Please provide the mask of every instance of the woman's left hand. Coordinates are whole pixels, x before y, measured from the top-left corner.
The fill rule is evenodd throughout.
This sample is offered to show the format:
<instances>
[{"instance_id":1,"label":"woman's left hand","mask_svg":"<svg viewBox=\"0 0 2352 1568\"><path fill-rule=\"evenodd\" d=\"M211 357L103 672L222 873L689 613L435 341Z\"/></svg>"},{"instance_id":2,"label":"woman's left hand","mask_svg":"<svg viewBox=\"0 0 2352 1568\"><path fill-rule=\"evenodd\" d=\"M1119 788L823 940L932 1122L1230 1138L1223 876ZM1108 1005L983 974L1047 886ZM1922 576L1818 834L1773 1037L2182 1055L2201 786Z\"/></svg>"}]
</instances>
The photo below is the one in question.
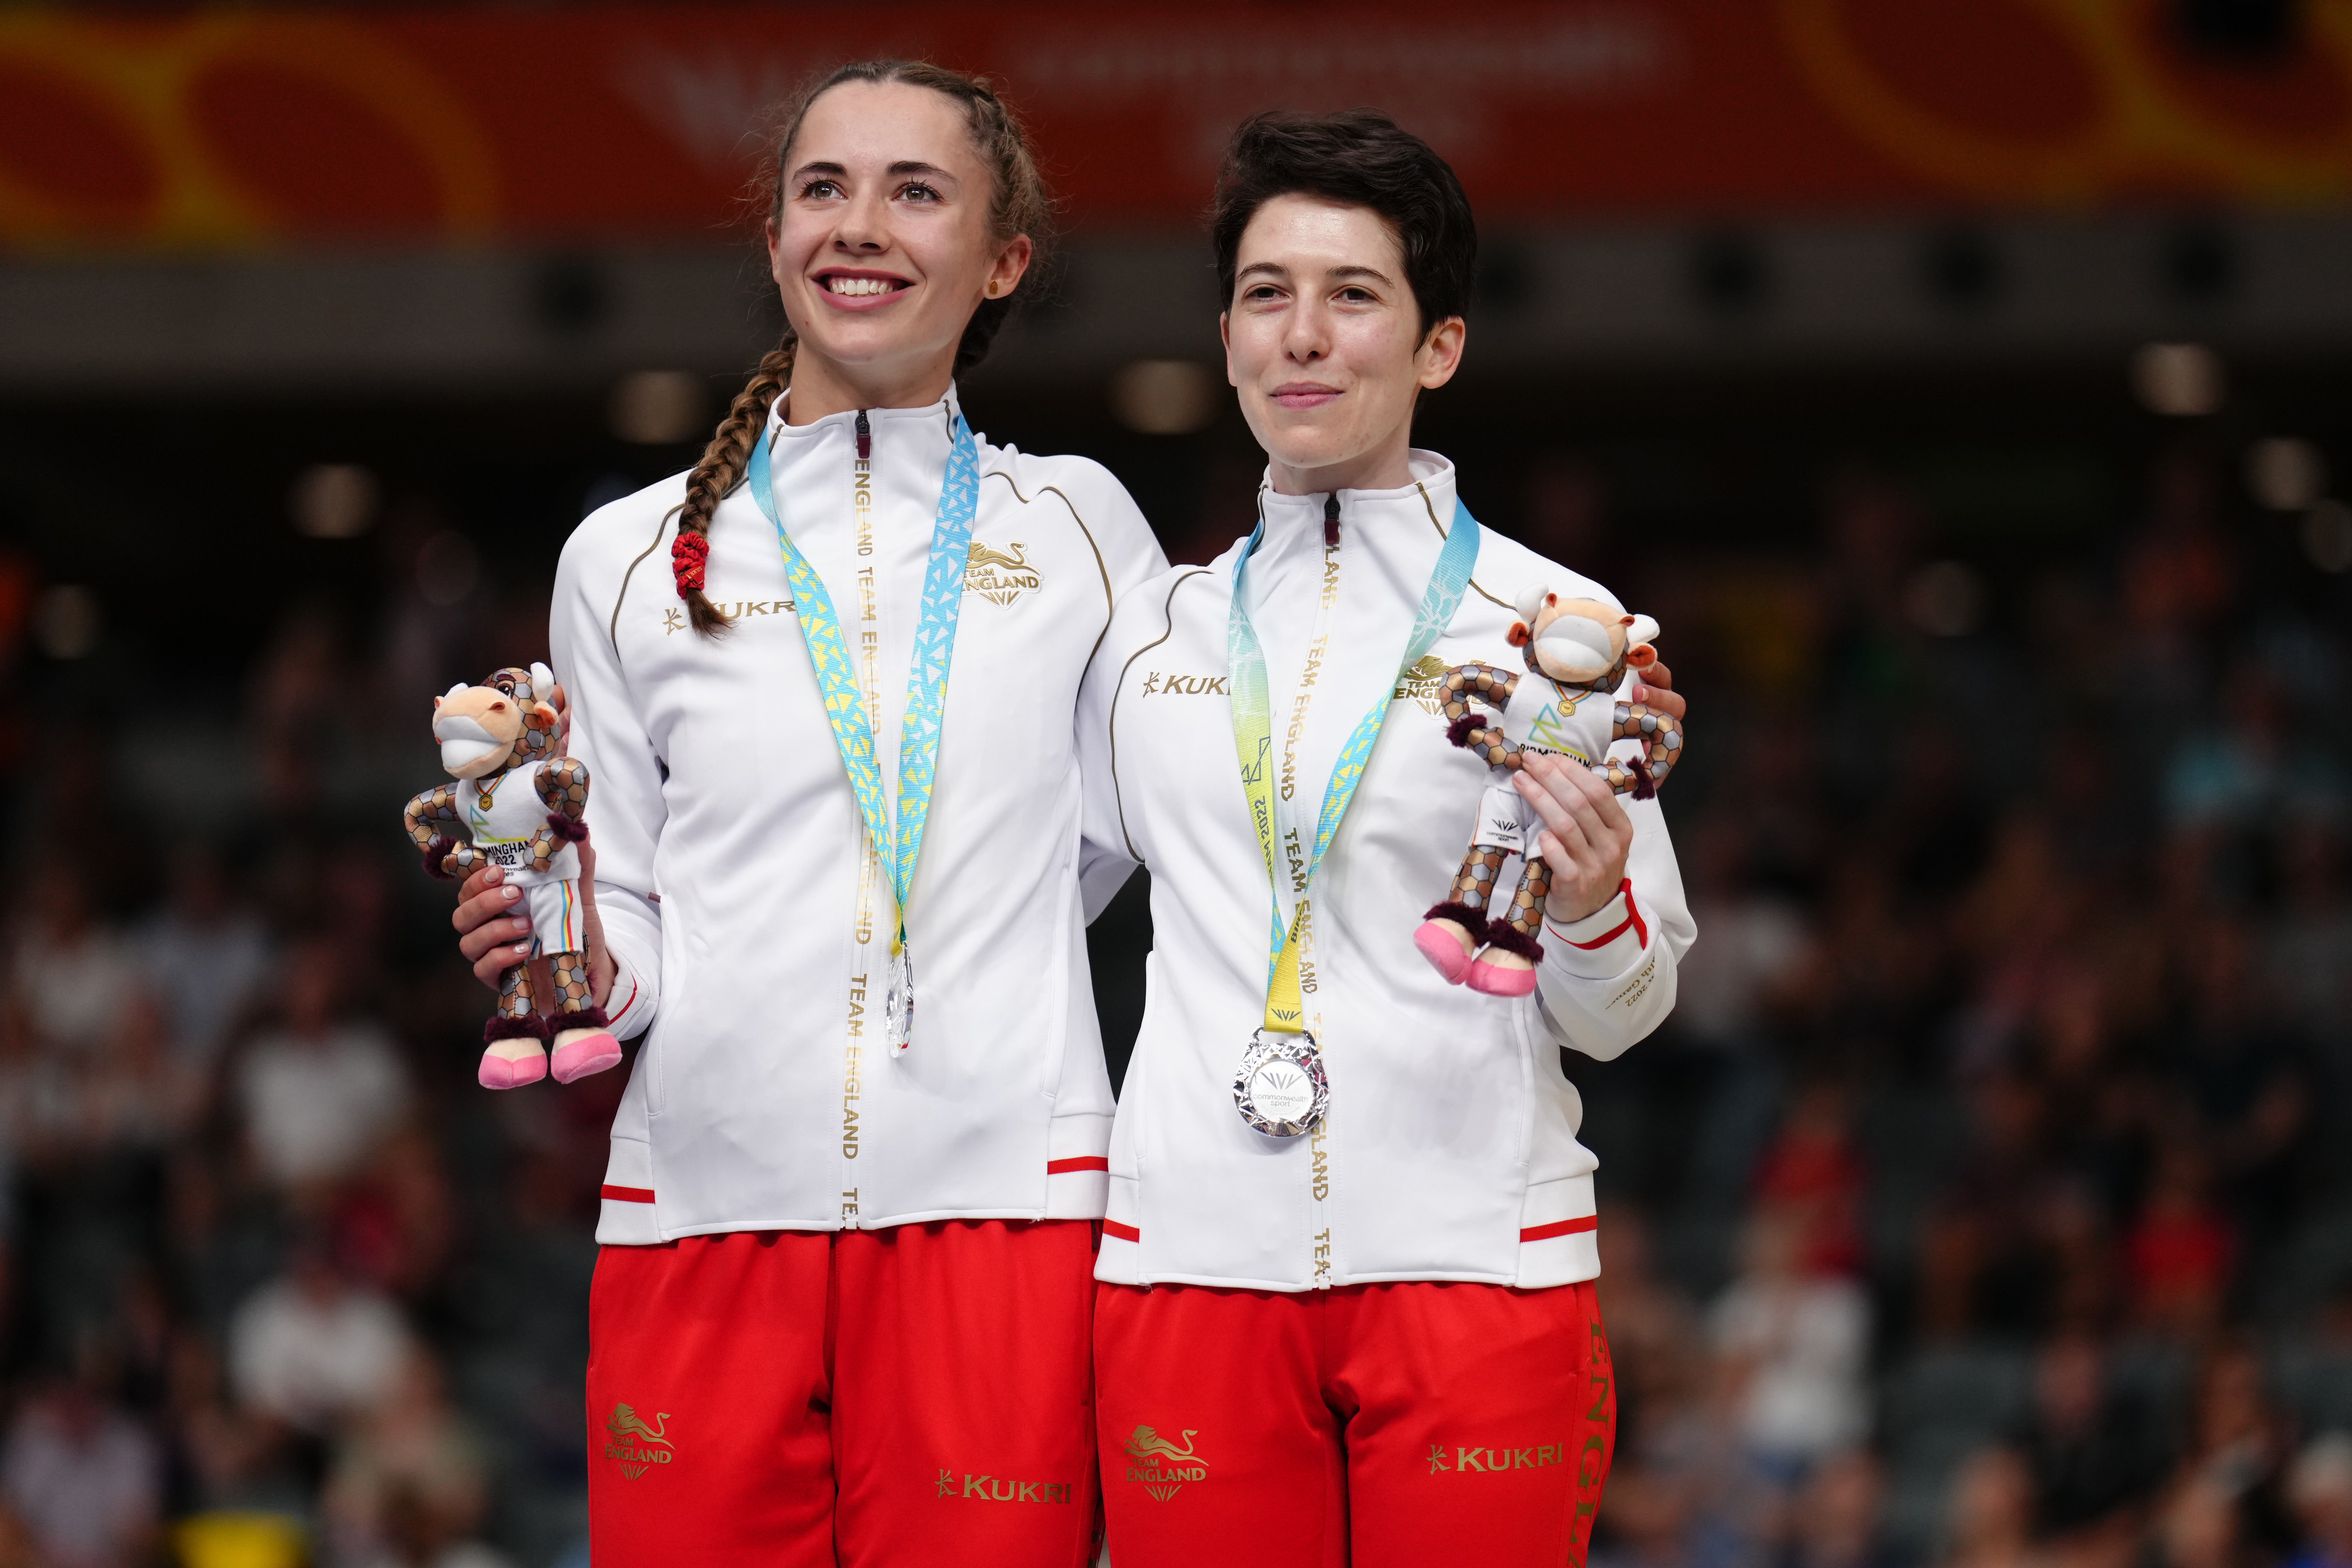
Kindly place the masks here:
<instances>
[{"instance_id":1,"label":"woman's left hand","mask_svg":"<svg viewBox=\"0 0 2352 1568\"><path fill-rule=\"evenodd\" d=\"M1672 689L1672 677L1668 667L1661 661L1653 663L1647 669L1639 673L1629 695L1632 701L1644 704L1655 711L1667 714L1680 721L1686 717L1686 700Z\"/></svg>"},{"instance_id":2,"label":"woman's left hand","mask_svg":"<svg viewBox=\"0 0 2352 1568\"><path fill-rule=\"evenodd\" d=\"M1528 753L1525 767L1514 776L1518 792L1534 808L1544 827L1537 837L1537 850L1553 872L1546 906L1553 918L1562 922L1580 920L1601 909L1620 889L1633 837L1633 825L1609 785L1584 765L1548 753Z\"/></svg>"},{"instance_id":3,"label":"woman's left hand","mask_svg":"<svg viewBox=\"0 0 2352 1568\"><path fill-rule=\"evenodd\" d=\"M1621 888L1633 836L1633 824L1614 794L1589 769L1549 754L1531 754L1515 779L1519 792L1534 807L1544 826L1536 846L1554 874L1546 907L1561 922L1583 919L1601 909ZM1686 700L1671 688L1671 671L1660 661L1640 673L1629 699L1680 721L1686 716Z\"/></svg>"}]
</instances>

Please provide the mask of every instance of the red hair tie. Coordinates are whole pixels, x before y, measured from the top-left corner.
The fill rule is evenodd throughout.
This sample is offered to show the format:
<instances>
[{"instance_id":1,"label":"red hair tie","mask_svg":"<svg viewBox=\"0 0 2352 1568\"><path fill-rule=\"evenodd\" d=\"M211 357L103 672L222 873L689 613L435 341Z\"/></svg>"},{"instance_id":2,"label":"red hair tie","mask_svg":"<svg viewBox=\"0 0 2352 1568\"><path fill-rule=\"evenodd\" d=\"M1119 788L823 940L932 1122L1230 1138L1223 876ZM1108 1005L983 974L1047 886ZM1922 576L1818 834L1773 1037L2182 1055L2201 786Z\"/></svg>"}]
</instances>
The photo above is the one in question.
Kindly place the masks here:
<instances>
[{"instance_id":1,"label":"red hair tie","mask_svg":"<svg viewBox=\"0 0 2352 1568\"><path fill-rule=\"evenodd\" d=\"M675 538L671 552L673 571L680 598L704 590L706 569L709 548L707 537L697 531L681 530Z\"/></svg>"}]
</instances>

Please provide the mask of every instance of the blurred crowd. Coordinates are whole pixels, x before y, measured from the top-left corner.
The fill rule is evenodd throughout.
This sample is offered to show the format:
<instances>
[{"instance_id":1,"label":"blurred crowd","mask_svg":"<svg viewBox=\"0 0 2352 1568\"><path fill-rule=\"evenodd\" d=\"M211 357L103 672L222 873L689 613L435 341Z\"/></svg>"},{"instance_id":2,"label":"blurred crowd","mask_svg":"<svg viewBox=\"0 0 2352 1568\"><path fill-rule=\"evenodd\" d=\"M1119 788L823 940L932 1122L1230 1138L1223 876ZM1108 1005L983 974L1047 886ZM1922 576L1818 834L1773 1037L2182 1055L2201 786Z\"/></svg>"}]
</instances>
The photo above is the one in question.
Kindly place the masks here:
<instances>
[{"instance_id":1,"label":"blurred crowd","mask_svg":"<svg viewBox=\"0 0 2352 1568\"><path fill-rule=\"evenodd\" d=\"M1700 931L1669 1028L1612 1065L1569 1058L1601 1164L1603 1302L1619 1370L1622 1430L1593 1559L1634 1568L2352 1568L2352 914L2344 873L2352 808L2343 580L2323 576L2251 521L2217 453L2160 452L2115 508L2066 539L1956 538L1920 495L1882 472L1827 475L1816 535L1643 552L1613 514L1601 468L1566 457L1530 461L1496 524L1617 586L1665 626L1664 649L1693 704L1693 753L1665 795ZM299 599L213 719L142 710L139 670L123 706L21 705L0 989L0 1568L535 1567L583 1560L585 1300L605 1132L624 1075L494 1097L471 1081L488 998L450 954L446 900L395 836L400 801L437 778L423 695L544 650L542 604L406 591L395 565L391 601L362 617ZM1226 541L1207 526L1171 550L1202 560Z\"/></svg>"},{"instance_id":2,"label":"blurred crowd","mask_svg":"<svg viewBox=\"0 0 2352 1568\"><path fill-rule=\"evenodd\" d=\"M1593 1559L1622 1566L2319 1568L2352 1563L2352 916L2344 863L2352 791L2345 586L2294 554L2285 529L2234 499L2221 456L2191 446L2156 455L2117 515L2072 539L1954 540L1904 486L1856 470L1828 483L1819 556L1634 563L1693 700L1695 745L1668 806L1700 931L1668 1030L1606 1068L1570 1060L1601 1166L1603 1303L1619 1363L1623 1426Z\"/></svg>"},{"instance_id":3,"label":"blurred crowd","mask_svg":"<svg viewBox=\"0 0 2352 1568\"><path fill-rule=\"evenodd\" d=\"M491 1097L471 1081L488 997L450 955L447 889L425 879L394 831L400 802L440 775L425 729L426 698L466 668L543 647L543 616L480 600L453 614L394 591L373 631L327 601L297 601L220 714L191 717L170 668L138 668L137 679L11 705L16 755L0 1017L0 1568L511 1568L583 1561L585 1308L599 1183L620 1074L557 1095Z\"/></svg>"}]
</instances>

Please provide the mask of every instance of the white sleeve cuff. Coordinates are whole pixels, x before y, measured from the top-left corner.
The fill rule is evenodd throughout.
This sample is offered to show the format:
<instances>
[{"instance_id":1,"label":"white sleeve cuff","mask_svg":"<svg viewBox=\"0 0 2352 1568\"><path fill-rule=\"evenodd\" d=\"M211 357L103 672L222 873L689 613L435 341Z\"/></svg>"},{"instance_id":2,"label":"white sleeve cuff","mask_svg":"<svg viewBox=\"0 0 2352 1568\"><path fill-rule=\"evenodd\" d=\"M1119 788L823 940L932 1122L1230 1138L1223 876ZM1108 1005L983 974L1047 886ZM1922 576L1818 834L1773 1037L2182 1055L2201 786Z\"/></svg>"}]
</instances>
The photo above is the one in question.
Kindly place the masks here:
<instances>
[{"instance_id":1,"label":"white sleeve cuff","mask_svg":"<svg viewBox=\"0 0 2352 1568\"><path fill-rule=\"evenodd\" d=\"M1544 933L1545 966L1566 978L1604 982L1624 973L1639 963L1650 945L1653 925L1650 914L1642 909L1629 879L1622 882L1618 892L1595 911L1580 920L1563 923L1547 921Z\"/></svg>"},{"instance_id":2,"label":"white sleeve cuff","mask_svg":"<svg viewBox=\"0 0 2352 1568\"><path fill-rule=\"evenodd\" d=\"M600 880L595 892L607 951L616 967L614 983L605 1003L609 1028L617 1039L629 1039L643 1034L653 1022L659 1002L661 931L658 907L649 898Z\"/></svg>"},{"instance_id":3,"label":"white sleeve cuff","mask_svg":"<svg viewBox=\"0 0 2352 1568\"><path fill-rule=\"evenodd\" d=\"M645 984L628 960L614 952L615 974L605 1005L607 1026L615 1038L625 1040L635 1037L648 1028L654 1015L652 989Z\"/></svg>"}]
</instances>

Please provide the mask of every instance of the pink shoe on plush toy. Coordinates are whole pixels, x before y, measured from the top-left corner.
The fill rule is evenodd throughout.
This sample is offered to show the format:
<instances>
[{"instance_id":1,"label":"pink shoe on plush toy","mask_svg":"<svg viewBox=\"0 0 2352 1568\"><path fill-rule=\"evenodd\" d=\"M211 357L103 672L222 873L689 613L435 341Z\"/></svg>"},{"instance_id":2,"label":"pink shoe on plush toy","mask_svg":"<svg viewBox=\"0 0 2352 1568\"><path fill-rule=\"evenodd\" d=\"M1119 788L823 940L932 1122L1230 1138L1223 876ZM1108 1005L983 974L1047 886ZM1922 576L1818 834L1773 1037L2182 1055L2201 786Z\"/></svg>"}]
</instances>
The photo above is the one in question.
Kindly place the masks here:
<instances>
[{"instance_id":1,"label":"pink shoe on plush toy","mask_svg":"<svg viewBox=\"0 0 2352 1568\"><path fill-rule=\"evenodd\" d=\"M1471 959L1459 928L1447 921L1429 921L1415 931L1414 945L1449 984L1462 984L1471 966Z\"/></svg>"},{"instance_id":2,"label":"pink shoe on plush toy","mask_svg":"<svg viewBox=\"0 0 2352 1568\"><path fill-rule=\"evenodd\" d=\"M478 1081L485 1088L498 1089L520 1088L547 1077L548 1066L545 1050L539 1039L529 1035L492 1040L482 1056L478 1071Z\"/></svg>"},{"instance_id":3,"label":"pink shoe on plush toy","mask_svg":"<svg viewBox=\"0 0 2352 1568\"><path fill-rule=\"evenodd\" d=\"M1481 957L1469 963L1465 982L1470 989L1487 994L1507 997L1526 996L1536 989L1536 976L1532 967L1523 967L1518 963L1506 963Z\"/></svg>"},{"instance_id":4,"label":"pink shoe on plush toy","mask_svg":"<svg viewBox=\"0 0 2352 1568\"><path fill-rule=\"evenodd\" d=\"M618 1065L623 1054L619 1041L600 1025L594 1027L561 1029L556 1035L552 1058L552 1075L559 1084L567 1084Z\"/></svg>"},{"instance_id":5,"label":"pink shoe on plush toy","mask_svg":"<svg viewBox=\"0 0 2352 1568\"><path fill-rule=\"evenodd\" d=\"M1484 938L1486 922L1483 915L1465 905L1445 902L1428 910L1413 939L1417 949L1449 984L1463 984L1471 968L1472 957Z\"/></svg>"},{"instance_id":6,"label":"pink shoe on plush toy","mask_svg":"<svg viewBox=\"0 0 2352 1568\"><path fill-rule=\"evenodd\" d=\"M1526 996L1537 987L1534 966L1542 957L1541 945L1507 922L1493 921L1486 931L1486 947L1470 965L1466 982L1471 989L1487 994L1507 997Z\"/></svg>"}]
</instances>

